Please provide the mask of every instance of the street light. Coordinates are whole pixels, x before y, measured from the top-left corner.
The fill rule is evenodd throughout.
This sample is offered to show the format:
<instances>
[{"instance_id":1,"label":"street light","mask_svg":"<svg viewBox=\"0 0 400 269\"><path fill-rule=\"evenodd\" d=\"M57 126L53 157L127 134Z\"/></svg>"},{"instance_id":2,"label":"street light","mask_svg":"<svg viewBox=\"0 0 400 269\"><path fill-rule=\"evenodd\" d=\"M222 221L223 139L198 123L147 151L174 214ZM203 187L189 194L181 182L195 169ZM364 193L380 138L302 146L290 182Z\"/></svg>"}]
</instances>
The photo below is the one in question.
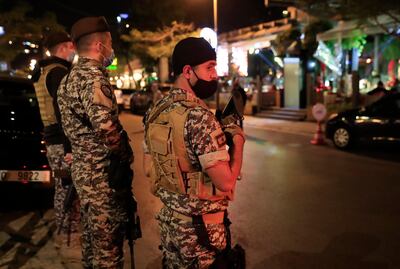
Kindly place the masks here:
<instances>
[{"instance_id":1,"label":"street light","mask_svg":"<svg viewBox=\"0 0 400 269\"><path fill-rule=\"evenodd\" d=\"M217 34L218 32L218 28L217 23L218 23L217 19L218 21L217 10L217 2L218 2L217 0L213 0L213 10L214 26L214 30Z\"/></svg>"}]
</instances>

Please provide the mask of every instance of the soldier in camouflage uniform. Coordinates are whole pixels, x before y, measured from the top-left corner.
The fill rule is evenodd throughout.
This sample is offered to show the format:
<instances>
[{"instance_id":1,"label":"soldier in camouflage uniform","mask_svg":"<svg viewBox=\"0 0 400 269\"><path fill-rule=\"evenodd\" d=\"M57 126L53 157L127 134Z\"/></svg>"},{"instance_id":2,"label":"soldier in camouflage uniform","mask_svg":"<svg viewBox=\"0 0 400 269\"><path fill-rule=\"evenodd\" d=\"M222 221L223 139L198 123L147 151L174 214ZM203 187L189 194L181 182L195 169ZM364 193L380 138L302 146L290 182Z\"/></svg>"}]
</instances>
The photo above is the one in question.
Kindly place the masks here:
<instances>
[{"instance_id":1,"label":"soldier in camouflage uniform","mask_svg":"<svg viewBox=\"0 0 400 269\"><path fill-rule=\"evenodd\" d=\"M165 268L207 268L213 263L217 251L226 248L226 228L223 222L228 203L233 198L233 190L241 168L244 136L240 128L231 126L223 131L218 121L202 100L210 96L215 92L217 84L216 63L216 57L215 52L203 38L187 38L177 44L172 57L174 73L176 77L174 88L149 111L145 120L145 141L144 145L145 161L151 160L151 165L145 164L146 174L151 176L153 183L152 191L163 202L164 206L157 216L161 233L161 243L163 254L163 264ZM195 220L200 218L204 222L211 248L199 243L198 224ZM226 139L224 131L232 133L234 145L227 151L226 146Z\"/></svg>"},{"instance_id":2,"label":"soldier in camouflage uniform","mask_svg":"<svg viewBox=\"0 0 400 269\"><path fill-rule=\"evenodd\" d=\"M117 155L131 162L133 157L131 148L122 148L121 134L124 132L118 118L118 110L115 96L107 76L106 67L111 64L114 56L111 37L108 25L104 17L87 17L76 22L71 29L71 35L76 45L79 56L78 62L63 80L59 89L58 101L60 108L64 130L71 142L74 159L72 165L72 177L80 199L83 230L82 243L83 264L84 268L123 268L123 242L127 213L120 198L121 191L110 187L113 178L108 175L111 157Z\"/></svg>"},{"instance_id":3,"label":"soldier in camouflage uniform","mask_svg":"<svg viewBox=\"0 0 400 269\"><path fill-rule=\"evenodd\" d=\"M70 177L70 166L68 163L72 157L70 144L62 129L59 109L56 101L57 91L61 80L68 72L75 54L75 49L71 39L67 33L63 32L55 32L48 35L44 40L43 45L51 52L51 57L41 60L33 73L32 79L34 83L36 94L38 98L41 116L44 127L44 139L46 144L47 158L50 166L55 175L55 183L54 206L56 226L61 235L56 235L55 247L68 247L65 243L70 242L71 247L79 246L79 234L80 226L79 201L76 196L69 212L64 212L64 202L69 185L72 184Z\"/></svg>"}]
</instances>

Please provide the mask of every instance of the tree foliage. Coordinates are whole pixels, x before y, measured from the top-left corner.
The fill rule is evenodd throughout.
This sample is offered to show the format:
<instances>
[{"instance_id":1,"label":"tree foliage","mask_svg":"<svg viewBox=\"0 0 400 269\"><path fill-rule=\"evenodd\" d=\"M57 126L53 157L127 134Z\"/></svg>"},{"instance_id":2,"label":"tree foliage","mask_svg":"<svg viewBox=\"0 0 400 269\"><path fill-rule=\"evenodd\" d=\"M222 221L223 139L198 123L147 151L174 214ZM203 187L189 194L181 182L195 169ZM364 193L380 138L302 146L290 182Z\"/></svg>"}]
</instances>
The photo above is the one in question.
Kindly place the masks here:
<instances>
[{"instance_id":1,"label":"tree foliage","mask_svg":"<svg viewBox=\"0 0 400 269\"><path fill-rule=\"evenodd\" d=\"M40 18L32 14L32 7L24 2L17 2L14 7L8 10L3 9L4 5L3 4L4 1L0 1L1 6L0 10L1 14L0 19L0 25L4 27L5 34L0 37L0 59L9 62L11 61L27 47L23 45L23 41L28 41L38 45L46 32L63 30L64 28L58 24L54 13L48 12L44 13Z\"/></svg>"},{"instance_id":2,"label":"tree foliage","mask_svg":"<svg viewBox=\"0 0 400 269\"><path fill-rule=\"evenodd\" d=\"M199 36L199 30L195 28L193 24L189 24L174 22L172 22L170 26L165 26L155 31L141 31L137 29L132 30L129 35L123 35L122 39L126 42L130 43L130 49L132 53L139 57L143 63L153 63L153 66L157 60L162 57L170 57L175 46L179 41L187 37L194 36Z\"/></svg>"},{"instance_id":3,"label":"tree foliage","mask_svg":"<svg viewBox=\"0 0 400 269\"><path fill-rule=\"evenodd\" d=\"M357 20L360 24L365 24L374 25L381 28L385 32L400 38L400 32L397 31L400 25L400 1L387 1L365 0L293 0L293 4L300 9L304 10L308 13L321 19L348 20ZM382 20L386 20L389 19L393 23L388 24ZM272 2L283 2L279 0L276 0Z\"/></svg>"},{"instance_id":4,"label":"tree foliage","mask_svg":"<svg viewBox=\"0 0 400 269\"><path fill-rule=\"evenodd\" d=\"M133 21L136 29L145 30L155 31L158 27L170 25L174 21L182 21L185 17L184 8L183 10L184 1L189 2L189 0L165 0L161 1L157 0L133 0L132 3Z\"/></svg>"},{"instance_id":5,"label":"tree foliage","mask_svg":"<svg viewBox=\"0 0 400 269\"><path fill-rule=\"evenodd\" d=\"M298 48L300 43L301 31L299 27L295 25L292 29L279 33L276 39L272 42L274 47L276 51L278 56L283 56L287 53L288 53L289 48L294 45Z\"/></svg>"},{"instance_id":6,"label":"tree foliage","mask_svg":"<svg viewBox=\"0 0 400 269\"><path fill-rule=\"evenodd\" d=\"M308 50L310 55L313 55L318 46L317 37L316 39L317 34L324 32L332 28L332 24L328 21L324 20L315 20L317 21L313 21L306 25L306 26L304 30L303 49L304 48Z\"/></svg>"}]
</instances>

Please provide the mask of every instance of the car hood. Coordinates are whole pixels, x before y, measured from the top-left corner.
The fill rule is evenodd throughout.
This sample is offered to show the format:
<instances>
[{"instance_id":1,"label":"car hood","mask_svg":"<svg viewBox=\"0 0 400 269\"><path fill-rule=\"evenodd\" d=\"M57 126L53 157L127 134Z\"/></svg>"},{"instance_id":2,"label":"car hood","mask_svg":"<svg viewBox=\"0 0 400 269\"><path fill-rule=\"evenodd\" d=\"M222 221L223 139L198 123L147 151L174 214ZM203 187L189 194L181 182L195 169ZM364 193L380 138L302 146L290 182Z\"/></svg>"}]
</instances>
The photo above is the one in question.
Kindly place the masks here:
<instances>
[{"instance_id":1,"label":"car hood","mask_svg":"<svg viewBox=\"0 0 400 269\"><path fill-rule=\"evenodd\" d=\"M339 118L343 117L347 118L349 117L353 117L361 114L364 110L364 108L356 108L358 109L354 109L343 111L339 113L338 112L338 116Z\"/></svg>"}]
</instances>

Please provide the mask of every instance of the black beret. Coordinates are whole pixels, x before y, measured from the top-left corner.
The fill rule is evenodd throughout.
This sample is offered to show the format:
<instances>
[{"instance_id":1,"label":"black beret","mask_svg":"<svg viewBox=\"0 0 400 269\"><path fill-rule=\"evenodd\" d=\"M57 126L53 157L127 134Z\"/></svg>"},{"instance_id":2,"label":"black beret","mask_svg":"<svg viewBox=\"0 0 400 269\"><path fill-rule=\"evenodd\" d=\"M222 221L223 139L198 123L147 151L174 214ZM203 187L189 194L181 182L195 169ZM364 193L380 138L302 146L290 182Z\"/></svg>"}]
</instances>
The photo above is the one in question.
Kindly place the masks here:
<instances>
[{"instance_id":1,"label":"black beret","mask_svg":"<svg viewBox=\"0 0 400 269\"><path fill-rule=\"evenodd\" d=\"M105 18L103 17L85 17L75 22L71 29L71 36L74 42L76 42L82 37L93 33L102 32L110 32L109 26Z\"/></svg>"},{"instance_id":2,"label":"black beret","mask_svg":"<svg viewBox=\"0 0 400 269\"><path fill-rule=\"evenodd\" d=\"M66 42L70 42L72 41L69 35L65 32L55 32L51 33L43 39L43 46L49 49L61 43Z\"/></svg>"},{"instance_id":3,"label":"black beret","mask_svg":"<svg viewBox=\"0 0 400 269\"><path fill-rule=\"evenodd\" d=\"M210 60L216 60L216 52L206 40L202 38L189 37L178 42L174 49L172 56L172 63L174 75L176 76L182 73L182 70L185 65L195 66L201 64Z\"/></svg>"}]
</instances>

